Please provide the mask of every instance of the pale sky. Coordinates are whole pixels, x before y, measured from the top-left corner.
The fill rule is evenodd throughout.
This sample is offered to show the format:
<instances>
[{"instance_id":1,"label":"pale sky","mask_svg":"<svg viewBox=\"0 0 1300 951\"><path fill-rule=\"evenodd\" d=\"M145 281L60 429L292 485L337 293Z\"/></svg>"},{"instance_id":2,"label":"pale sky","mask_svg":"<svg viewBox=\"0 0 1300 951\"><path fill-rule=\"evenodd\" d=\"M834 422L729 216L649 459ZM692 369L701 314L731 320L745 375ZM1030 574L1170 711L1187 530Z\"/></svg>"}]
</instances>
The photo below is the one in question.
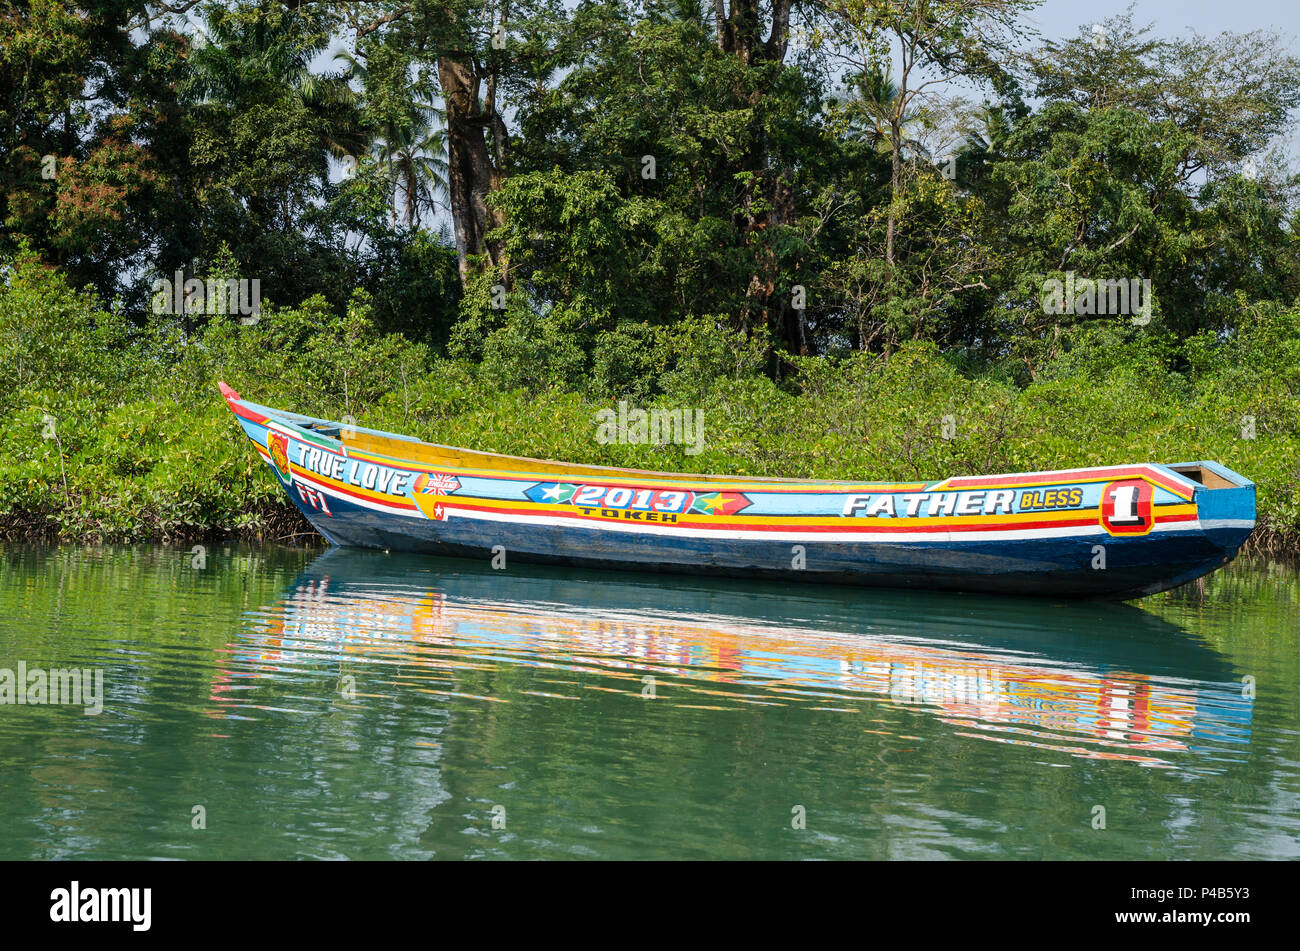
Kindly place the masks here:
<instances>
[{"instance_id":1,"label":"pale sky","mask_svg":"<svg viewBox=\"0 0 1300 951\"><path fill-rule=\"evenodd\" d=\"M1058 39L1075 35L1080 25L1095 23L1133 7L1135 24L1153 24L1155 35L1178 35L1192 29L1211 36L1225 31L1246 32L1262 29L1271 29L1287 35L1288 46L1300 54L1300 3L1295 0L1158 0L1091 0L1081 3L1076 0L1048 0L1028 18L1045 38Z\"/></svg>"}]
</instances>

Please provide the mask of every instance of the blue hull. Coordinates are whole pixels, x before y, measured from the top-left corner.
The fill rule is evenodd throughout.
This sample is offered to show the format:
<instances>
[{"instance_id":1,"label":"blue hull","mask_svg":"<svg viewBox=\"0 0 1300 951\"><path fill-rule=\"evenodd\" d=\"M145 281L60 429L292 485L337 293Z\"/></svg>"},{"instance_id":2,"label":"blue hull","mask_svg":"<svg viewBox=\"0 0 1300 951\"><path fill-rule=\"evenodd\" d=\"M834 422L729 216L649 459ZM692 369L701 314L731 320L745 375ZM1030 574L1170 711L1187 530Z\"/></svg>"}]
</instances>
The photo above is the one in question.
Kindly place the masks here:
<instances>
[{"instance_id":1,"label":"blue hull","mask_svg":"<svg viewBox=\"0 0 1300 951\"><path fill-rule=\"evenodd\" d=\"M1244 537L1239 530L1223 540L1202 533L1170 539L1125 539L1108 544L1106 569L1092 569L1093 539L1066 539L926 544L804 543L806 567L793 570L788 543L675 539L670 542L635 537L614 542L589 530L490 523L449 526L439 523L394 524L392 518L340 500L329 518L295 500L300 511L323 537L338 546L466 558L490 564L501 546L507 568L511 561L601 569L621 569L741 578L771 578L797 583L811 582L925 590L971 591L995 594L1127 600L1171 588L1211 572L1231 560Z\"/></svg>"}]
</instances>

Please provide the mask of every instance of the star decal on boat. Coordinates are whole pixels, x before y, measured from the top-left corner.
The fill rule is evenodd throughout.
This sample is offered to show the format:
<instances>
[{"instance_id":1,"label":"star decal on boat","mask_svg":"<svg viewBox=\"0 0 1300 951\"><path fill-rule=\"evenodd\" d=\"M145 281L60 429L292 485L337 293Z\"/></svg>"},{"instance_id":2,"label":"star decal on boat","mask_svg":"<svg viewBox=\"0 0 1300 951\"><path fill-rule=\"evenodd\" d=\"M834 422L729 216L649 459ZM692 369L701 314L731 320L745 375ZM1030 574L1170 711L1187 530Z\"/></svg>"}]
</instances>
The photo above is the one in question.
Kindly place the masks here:
<instances>
[{"instance_id":1,"label":"star decal on boat","mask_svg":"<svg viewBox=\"0 0 1300 951\"><path fill-rule=\"evenodd\" d=\"M751 504L749 499L742 493L725 492L701 493L695 499L690 511L701 514L712 515L732 515L746 508Z\"/></svg>"},{"instance_id":2,"label":"star decal on boat","mask_svg":"<svg viewBox=\"0 0 1300 951\"><path fill-rule=\"evenodd\" d=\"M530 487L524 494L532 501L546 503L564 503L570 501L577 486L565 483L539 483Z\"/></svg>"}]
</instances>

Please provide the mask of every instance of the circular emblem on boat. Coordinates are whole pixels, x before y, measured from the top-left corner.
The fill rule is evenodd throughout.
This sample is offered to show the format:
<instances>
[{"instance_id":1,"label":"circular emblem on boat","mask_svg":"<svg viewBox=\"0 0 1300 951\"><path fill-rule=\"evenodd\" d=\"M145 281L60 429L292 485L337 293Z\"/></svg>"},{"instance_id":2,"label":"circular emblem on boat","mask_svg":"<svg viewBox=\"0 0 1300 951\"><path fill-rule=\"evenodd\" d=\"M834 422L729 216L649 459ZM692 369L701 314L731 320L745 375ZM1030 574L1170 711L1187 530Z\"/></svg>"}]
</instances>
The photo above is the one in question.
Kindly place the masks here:
<instances>
[{"instance_id":1,"label":"circular emblem on boat","mask_svg":"<svg viewBox=\"0 0 1300 951\"><path fill-rule=\"evenodd\" d=\"M288 440L286 436L268 429L267 444L273 464L281 478L286 482L290 481L290 472L288 454Z\"/></svg>"},{"instance_id":2,"label":"circular emblem on boat","mask_svg":"<svg viewBox=\"0 0 1300 951\"><path fill-rule=\"evenodd\" d=\"M1148 534L1154 526L1153 490L1150 483L1142 479L1126 479L1107 483L1102 490L1100 514L1100 523L1110 534L1123 536Z\"/></svg>"}]
</instances>

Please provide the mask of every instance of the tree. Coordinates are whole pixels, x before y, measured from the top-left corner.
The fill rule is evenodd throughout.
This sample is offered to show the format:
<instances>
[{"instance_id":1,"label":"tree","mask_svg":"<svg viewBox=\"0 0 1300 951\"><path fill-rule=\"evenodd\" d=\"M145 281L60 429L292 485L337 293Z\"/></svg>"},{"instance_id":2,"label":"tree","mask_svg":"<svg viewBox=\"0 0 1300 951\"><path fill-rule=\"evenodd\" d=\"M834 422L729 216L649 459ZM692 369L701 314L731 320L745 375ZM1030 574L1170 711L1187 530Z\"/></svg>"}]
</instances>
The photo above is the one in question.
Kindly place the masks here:
<instances>
[{"instance_id":1,"label":"tree","mask_svg":"<svg viewBox=\"0 0 1300 951\"><path fill-rule=\"evenodd\" d=\"M959 78L982 81L1001 93L1011 90L1012 80L1007 65L1013 55L1013 43L1022 33L1016 18L1039 4L1040 0L827 0L825 6L833 19L836 44L835 55L849 63L860 76L877 73L888 57L896 57L899 68L895 95L865 100L887 131L891 158L891 207L887 222L884 256L887 266L894 266L899 197L903 191L904 128L909 112L917 108L934 90Z\"/></svg>"},{"instance_id":2,"label":"tree","mask_svg":"<svg viewBox=\"0 0 1300 951\"><path fill-rule=\"evenodd\" d=\"M10 251L23 239L46 260L65 269L75 286L91 284L102 294L138 304L144 295L129 277L181 242L181 206L169 186L175 158L184 151L184 133L175 88L184 68L185 41L175 30L150 23L145 4L126 0L85 5L53 0L17 0L0 8L0 167L0 251Z\"/></svg>"},{"instance_id":3,"label":"tree","mask_svg":"<svg viewBox=\"0 0 1300 951\"><path fill-rule=\"evenodd\" d=\"M891 117L898 113L903 137L899 143L900 149L914 159L927 160L933 158L918 138L910 134L910 130L925 121L925 114L917 108L899 110L900 89L883 67L852 78L845 95L831 102L832 120L843 124L845 137L860 139L872 148L892 156Z\"/></svg>"},{"instance_id":4,"label":"tree","mask_svg":"<svg viewBox=\"0 0 1300 951\"><path fill-rule=\"evenodd\" d=\"M1300 94L1297 60L1264 34L1159 41L1124 14L1063 42L1047 44L1029 58L1029 71L1044 102L1038 112L1020 117L1002 140L982 189L1009 242L1020 297L1004 311L1024 324L1003 325L997 336L1019 349L1030 372L1057 352L1072 325L1099 320L1095 314L1043 315L1037 296L1042 280L1072 272L1085 279L1150 281L1157 321L1130 331L1190 336L1202 330L1232 332L1240 312L1239 293L1284 300L1295 295L1294 242L1286 233L1286 218L1295 198L1295 180L1265 160L1264 144ZM1258 172L1244 171L1257 160Z\"/></svg>"},{"instance_id":5,"label":"tree","mask_svg":"<svg viewBox=\"0 0 1300 951\"><path fill-rule=\"evenodd\" d=\"M220 241L227 241L242 269L260 275L264 293L278 300L299 300L321 291L340 308L348 300L351 269L342 263L343 236L328 214L330 160L364 153L369 135L362 123L359 99L341 72L319 74L310 65L328 47L339 20L331 11L306 4L291 8L262 0L226 6L211 4L204 8L204 25L197 33L185 88L191 141L189 156L194 202L202 211L196 257L209 258Z\"/></svg>"},{"instance_id":6,"label":"tree","mask_svg":"<svg viewBox=\"0 0 1300 951\"><path fill-rule=\"evenodd\" d=\"M409 61L404 57L392 62L390 48L375 47L377 58L390 59L389 68L373 72L364 58L346 50L338 52L335 59L345 65L344 78L360 81L365 101L364 109L370 126L378 133L372 145L376 160L387 168L391 204L401 201L405 223L409 227L419 223L422 208L433 209L439 195L445 196L449 186L446 153L445 113L436 104L419 98L420 92L410 81Z\"/></svg>"}]
</instances>

